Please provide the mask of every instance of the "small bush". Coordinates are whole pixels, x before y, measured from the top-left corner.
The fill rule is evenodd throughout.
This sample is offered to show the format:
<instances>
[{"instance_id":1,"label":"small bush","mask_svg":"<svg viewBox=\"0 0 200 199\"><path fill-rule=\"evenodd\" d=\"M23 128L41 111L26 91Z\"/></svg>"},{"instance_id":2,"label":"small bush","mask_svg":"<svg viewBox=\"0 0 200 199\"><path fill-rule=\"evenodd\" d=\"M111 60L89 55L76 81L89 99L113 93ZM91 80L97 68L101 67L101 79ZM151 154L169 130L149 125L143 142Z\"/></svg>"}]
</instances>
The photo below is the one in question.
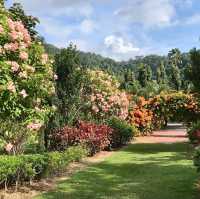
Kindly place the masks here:
<instances>
[{"instance_id":1,"label":"small bush","mask_svg":"<svg viewBox=\"0 0 200 199\"><path fill-rule=\"evenodd\" d=\"M60 129L56 130L51 133L50 140L51 146L49 146L53 149L60 150L64 150L65 148L79 144L86 144L89 150L91 155L99 151L107 149L110 145L111 135L113 130L108 126L106 125L99 125L92 123L86 122L80 121L82 122L78 122L77 126L73 128L66 126Z\"/></svg>"},{"instance_id":2,"label":"small bush","mask_svg":"<svg viewBox=\"0 0 200 199\"><path fill-rule=\"evenodd\" d=\"M187 132L188 134L189 140L190 138L191 143L196 144L200 144L200 121L194 123L190 126L192 127L189 127Z\"/></svg>"},{"instance_id":3,"label":"small bush","mask_svg":"<svg viewBox=\"0 0 200 199\"><path fill-rule=\"evenodd\" d=\"M114 117L109 120L108 121L108 125L114 130L112 135L111 142L112 147L115 148L128 143L133 137L137 132L138 131L136 127L130 125L125 121L115 117Z\"/></svg>"},{"instance_id":4,"label":"small bush","mask_svg":"<svg viewBox=\"0 0 200 199\"><path fill-rule=\"evenodd\" d=\"M4 182L5 188L6 186L11 184L16 183L16 185L25 181L31 181L31 180L36 178L40 178L43 176L49 176L63 171L67 168L66 167L70 162L77 161L86 156L87 156L88 153L85 147L81 146L74 146L76 147L71 147L65 151L61 152L53 152L40 154L24 155L8 156L10 155L1 155L0 158L0 183L3 184Z\"/></svg>"}]
</instances>

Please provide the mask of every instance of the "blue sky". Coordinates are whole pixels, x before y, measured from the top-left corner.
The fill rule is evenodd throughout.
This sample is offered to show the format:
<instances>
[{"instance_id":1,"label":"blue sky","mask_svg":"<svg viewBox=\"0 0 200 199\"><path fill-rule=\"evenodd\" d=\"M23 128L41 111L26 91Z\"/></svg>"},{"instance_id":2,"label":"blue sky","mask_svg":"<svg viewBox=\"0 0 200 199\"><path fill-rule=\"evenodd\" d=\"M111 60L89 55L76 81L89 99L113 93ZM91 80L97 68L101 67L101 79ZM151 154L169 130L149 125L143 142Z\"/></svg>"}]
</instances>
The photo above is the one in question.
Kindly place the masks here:
<instances>
[{"instance_id":1,"label":"blue sky","mask_svg":"<svg viewBox=\"0 0 200 199\"><path fill-rule=\"evenodd\" d=\"M185 52L194 47L199 47L200 43L199 39L200 35L200 4L199 0L8 0L7 4L8 6L15 2L21 3L27 13L39 18L41 23L37 28L40 34L44 36L47 42L54 44L59 47L65 47L72 41L80 50L93 52L119 60L125 60L140 55L157 54L164 55L171 49L176 47Z\"/></svg>"}]
</instances>

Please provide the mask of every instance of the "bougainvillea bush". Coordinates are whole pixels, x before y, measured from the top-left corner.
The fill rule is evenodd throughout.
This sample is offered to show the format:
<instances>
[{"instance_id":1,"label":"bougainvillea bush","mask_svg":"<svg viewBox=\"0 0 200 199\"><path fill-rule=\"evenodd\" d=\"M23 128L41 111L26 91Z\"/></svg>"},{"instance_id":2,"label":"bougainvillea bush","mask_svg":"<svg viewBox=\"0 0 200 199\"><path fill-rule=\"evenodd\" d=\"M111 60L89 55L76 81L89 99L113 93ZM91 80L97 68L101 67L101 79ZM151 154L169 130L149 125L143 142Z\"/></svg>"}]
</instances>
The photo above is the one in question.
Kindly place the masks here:
<instances>
[{"instance_id":1,"label":"bougainvillea bush","mask_svg":"<svg viewBox=\"0 0 200 199\"><path fill-rule=\"evenodd\" d=\"M58 150L64 150L70 146L73 146L79 144L86 144L89 149L91 155L102 150L109 148L110 144L111 136L113 130L109 127L106 125L98 125L93 123L87 122L79 121L76 126L77 127L70 127L66 126L60 129L55 130L51 133L50 138L51 142L50 144L51 149Z\"/></svg>"},{"instance_id":2,"label":"bougainvillea bush","mask_svg":"<svg viewBox=\"0 0 200 199\"><path fill-rule=\"evenodd\" d=\"M9 13L2 7L0 7L0 113L1 123L12 124L16 122L23 127L19 133L23 138L28 132L39 131L47 119L47 117L53 109L51 105L50 98L54 94L53 73L50 61L42 46L39 42L33 41L21 21L14 21L9 17ZM10 145L7 149L11 150L15 144L13 140L7 139L5 144ZM2 138L7 132L4 131L0 133Z\"/></svg>"},{"instance_id":3,"label":"bougainvillea bush","mask_svg":"<svg viewBox=\"0 0 200 199\"><path fill-rule=\"evenodd\" d=\"M110 118L111 116L115 116L120 118L121 119L126 119L128 115L129 103L128 97L126 93L119 90L119 83L115 77L110 75L109 74L99 70L88 70L88 75L90 83L90 94L89 96L90 108L92 116L98 120L104 120Z\"/></svg>"}]
</instances>

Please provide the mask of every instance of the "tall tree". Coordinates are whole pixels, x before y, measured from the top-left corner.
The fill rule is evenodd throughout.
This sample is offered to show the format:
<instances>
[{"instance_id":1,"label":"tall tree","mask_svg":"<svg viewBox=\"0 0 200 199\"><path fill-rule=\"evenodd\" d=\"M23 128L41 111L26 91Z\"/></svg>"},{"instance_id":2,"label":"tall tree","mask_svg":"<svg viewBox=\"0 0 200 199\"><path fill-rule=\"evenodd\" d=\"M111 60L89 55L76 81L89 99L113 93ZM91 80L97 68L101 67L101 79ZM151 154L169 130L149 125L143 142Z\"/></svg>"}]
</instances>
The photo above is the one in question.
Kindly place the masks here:
<instances>
[{"instance_id":1,"label":"tall tree","mask_svg":"<svg viewBox=\"0 0 200 199\"><path fill-rule=\"evenodd\" d=\"M86 78L85 73L83 69L80 65L79 56L79 54L76 48L77 47L72 45L74 44L70 44L68 48L64 49L61 50L60 53L55 56L55 71L58 77L56 81L56 85L57 95L60 102L59 101L59 106L61 114L65 120L64 122L68 122L69 123L73 121L74 114L77 114L77 110L78 110L80 105L81 105L82 96L84 91L86 81L85 76Z\"/></svg>"},{"instance_id":2,"label":"tall tree","mask_svg":"<svg viewBox=\"0 0 200 199\"><path fill-rule=\"evenodd\" d=\"M182 62L181 55L181 53L179 49L175 48L176 49L172 49L168 54L168 57L170 69L170 80L172 87L173 87L177 90L180 90L181 88L181 72L180 70Z\"/></svg>"},{"instance_id":3,"label":"tall tree","mask_svg":"<svg viewBox=\"0 0 200 199\"><path fill-rule=\"evenodd\" d=\"M148 74L147 69L144 64L140 64L138 71L138 80L141 86L144 87L147 85L148 79Z\"/></svg>"},{"instance_id":4,"label":"tall tree","mask_svg":"<svg viewBox=\"0 0 200 199\"><path fill-rule=\"evenodd\" d=\"M172 84L172 85L176 90L180 90L181 88L181 77L180 70L177 66L173 64L171 67L171 80L170 80Z\"/></svg>"},{"instance_id":5,"label":"tall tree","mask_svg":"<svg viewBox=\"0 0 200 199\"><path fill-rule=\"evenodd\" d=\"M188 69L188 73L187 74L190 80L193 84L196 90L200 91L200 50L197 50L196 48L190 51L191 61L191 65Z\"/></svg>"},{"instance_id":6,"label":"tall tree","mask_svg":"<svg viewBox=\"0 0 200 199\"><path fill-rule=\"evenodd\" d=\"M169 51L168 55L169 63L171 66L174 65L178 67L179 68L181 68L182 60L182 58L180 50L178 48L174 48L176 49L171 49L173 50Z\"/></svg>"},{"instance_id":7,"label":"tall tree","mask_svg":"<svg viewBox=\"0 0 200 199\"><path fill-rule=\"evenodd\" d=\"M164 62L162 61L158 67L157 66L157 71L156 75L157 83L160 84L166 84L167 82L167 75L166 74Z\"/></svg>"},{"instance_id":8,"label":"tall tree","mask_svg":"<svg viewBox=\"0 0 200 199\"><path fill-rule=\"evenodd\" d=\"M146 76L147 80L148 81L152 81L152 70L150 66L148 65L146 65L146 70L147 78Z\"/></svg>"}]
</instances>

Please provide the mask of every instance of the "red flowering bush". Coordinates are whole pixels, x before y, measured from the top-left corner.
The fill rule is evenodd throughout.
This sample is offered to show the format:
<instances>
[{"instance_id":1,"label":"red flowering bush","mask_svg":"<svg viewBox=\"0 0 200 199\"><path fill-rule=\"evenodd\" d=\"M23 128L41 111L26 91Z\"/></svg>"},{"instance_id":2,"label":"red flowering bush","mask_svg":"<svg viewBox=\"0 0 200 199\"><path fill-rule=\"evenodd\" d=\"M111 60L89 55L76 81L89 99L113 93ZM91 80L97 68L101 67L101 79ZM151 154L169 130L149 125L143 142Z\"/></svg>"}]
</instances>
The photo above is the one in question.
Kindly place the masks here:
<instances>
[{"instance_id":1,"label":"red flowering bush","mask_svg":"<svg viewBox=\"0 0 200 199\"><path fill-rule=\"evenodd\" d=\"M86 144L88 147L91 153L92 154L105 149L109 147L110 143L111 135L113 131L111 128L106 125L99 125L92 123L80 121L77 125L76 127L70 127L66 126L60 129L53 131L50 137L51 143L51 148L59 150L63 150L70 146L76 145L79 144Z\"/></svg>"}]
</instances>

